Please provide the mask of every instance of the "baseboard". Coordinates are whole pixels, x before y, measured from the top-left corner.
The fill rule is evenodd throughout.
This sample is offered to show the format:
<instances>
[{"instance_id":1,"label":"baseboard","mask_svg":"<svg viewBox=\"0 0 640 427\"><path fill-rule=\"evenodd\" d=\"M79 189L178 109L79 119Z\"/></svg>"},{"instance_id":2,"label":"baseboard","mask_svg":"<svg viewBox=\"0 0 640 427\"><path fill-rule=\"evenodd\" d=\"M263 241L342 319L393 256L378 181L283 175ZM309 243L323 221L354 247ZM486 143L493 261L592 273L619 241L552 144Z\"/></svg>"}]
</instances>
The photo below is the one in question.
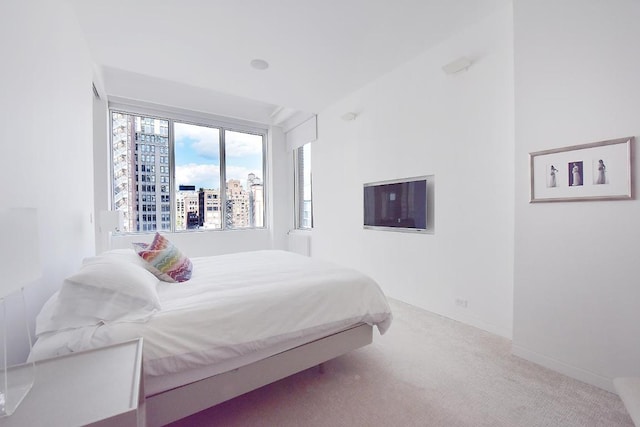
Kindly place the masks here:
<instances>
[{"instance_id":1,"label":"baseboard","mask_svg":"<svg viewBox=\"0 0 640 427\"><path fill-rule=\"evenodd\" d=\"M575 379L595 386L610 392L617 394L613 385L613 379L604 377L589 371L571 365L556 359L549 357L528 349L512 344L512 354L537 364Z\"/></svg>"},{"instance_id":2,"label":"baseboard","mask_svg":"<svg viewBox=\"0 0 640 427\"><path fill-rule=\"evenodd\" d=\"M444 317L488 332L508 339L512 341L512 328L506 328L500 327L492 323L486 322L482 319L468 312L464 314L462 309L455 311L439 310L434 307L430 307L407 302L401 298L387 294L387 298L394 299L405 304L411 305L419 309L427 311L436 315Z\"/></svg>"},{"instance_id":3,"label":"baseboard","mask_svg":"<svg viewBox=\"0 0 640 427\"><path fill-rule=\"evenodd\" d=\"M451 313L446 313L448 314L443 314L443 316L477 328L502 337L511 340L513 335L511 328L502 328L492 323L485 322L484 320L471 314Z\"/></svg>"}]
</instances>

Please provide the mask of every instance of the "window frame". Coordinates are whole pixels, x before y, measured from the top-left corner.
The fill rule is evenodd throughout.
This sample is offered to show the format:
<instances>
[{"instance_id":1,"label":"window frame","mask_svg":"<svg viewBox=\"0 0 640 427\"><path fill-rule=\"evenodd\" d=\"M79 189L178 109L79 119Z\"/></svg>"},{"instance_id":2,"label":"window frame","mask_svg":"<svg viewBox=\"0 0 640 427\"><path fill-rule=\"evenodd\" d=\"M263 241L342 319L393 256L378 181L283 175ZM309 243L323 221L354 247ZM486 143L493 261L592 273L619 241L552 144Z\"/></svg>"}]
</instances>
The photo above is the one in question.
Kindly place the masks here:
<instances>
[{"instance_id":1,"label":"window frame","mask_svg":"<svg viewBox=\"0 0 640 427\"><path fill-rule=\"evenodd\" d=\"M109 196L111 209L115 210L113 195L114 188L113 153L114 146L112 125L113 113L118 113L146 117L168 121L168 164L170 180L169 184L171 201L171 220L170 229L165 231L173 233L215 231L260 230L268 229L269 219L270 193L268 189L268 179L270 173L268 167L268 126L263 124L217 116L205 113L162 106L164 108L135 103L130 103L118 99L108 102L109 143ZM220 129L220 144L219 148L220 162L220 207L226 206L227 196L226 152L225 148L226 131L230 131L262 136L262 175L261 179L263 188L262 226L235 228L227 227L224 219L219 229L176 230L177 201L175 183L175 143L174 126L174 122ZM162 230L152 231L138 230L122 232L124 234L147 234ZM135 208L137 200L132 202Z\"/></svg>"},{"instance_id":2,"label":"window frame","mask_svg":"<svg viewBox=\"0 0 640 427\"><path fill-rule=\"evenodd\" d=\"M294 226L296 230L308 231L313 229L313 191L311 166L309 163L309 183L311 190L311 194L310 223L309 227L305 227L302 225L303 221L302 214L303 216L303 209L304 197L301 201L301 196L304 192L304 182L301 183L301 173L304 173L300 169L300 152L303 152L305 146L309 146L310 151L312 148L311 141L298 147L293 150L294 168Z\"/></svg>"}]
</instances>

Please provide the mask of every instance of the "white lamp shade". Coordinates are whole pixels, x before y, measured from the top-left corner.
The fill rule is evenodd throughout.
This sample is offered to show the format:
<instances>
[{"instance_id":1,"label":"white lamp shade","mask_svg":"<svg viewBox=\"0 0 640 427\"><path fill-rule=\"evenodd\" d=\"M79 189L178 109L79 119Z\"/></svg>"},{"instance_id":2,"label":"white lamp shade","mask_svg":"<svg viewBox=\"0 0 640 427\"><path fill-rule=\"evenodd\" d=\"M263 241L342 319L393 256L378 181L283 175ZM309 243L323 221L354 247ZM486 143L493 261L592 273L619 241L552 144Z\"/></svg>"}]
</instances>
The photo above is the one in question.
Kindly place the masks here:
<instances>
[{"instance_id":1,"label":"white lamp shade","mask_svg":"<svg viewBox=\"0 0 640 427\"><path fill-rule=\"evenodd\" d=\"M0 222L1 232L0 245L0 270L4 276L0 283L0 298L19 290L25 285L34 282L41 276L40 249L38 230L37 210L33 208L0 208Z\"/></svg>"}]
</instances>

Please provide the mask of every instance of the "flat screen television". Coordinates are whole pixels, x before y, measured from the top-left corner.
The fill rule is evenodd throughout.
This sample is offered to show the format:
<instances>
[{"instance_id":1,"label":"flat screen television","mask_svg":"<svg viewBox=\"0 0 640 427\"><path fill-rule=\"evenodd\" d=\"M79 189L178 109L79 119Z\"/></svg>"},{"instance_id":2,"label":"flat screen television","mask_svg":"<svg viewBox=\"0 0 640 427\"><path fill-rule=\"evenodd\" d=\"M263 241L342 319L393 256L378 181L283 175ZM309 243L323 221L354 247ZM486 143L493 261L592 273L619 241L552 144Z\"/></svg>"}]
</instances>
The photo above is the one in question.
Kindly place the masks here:
<instances>
[{"instance_id":1,"label":"flat screen television","mask_svg":"<svg viewBox=\"0 0 640 427\"><path fill-rule=\"evenodd\" d=\"M364 184L364 227L368 228L404 231L425 232L427 228L427 177L422 177L404 179Z\"/></svg>"}]
</instances>

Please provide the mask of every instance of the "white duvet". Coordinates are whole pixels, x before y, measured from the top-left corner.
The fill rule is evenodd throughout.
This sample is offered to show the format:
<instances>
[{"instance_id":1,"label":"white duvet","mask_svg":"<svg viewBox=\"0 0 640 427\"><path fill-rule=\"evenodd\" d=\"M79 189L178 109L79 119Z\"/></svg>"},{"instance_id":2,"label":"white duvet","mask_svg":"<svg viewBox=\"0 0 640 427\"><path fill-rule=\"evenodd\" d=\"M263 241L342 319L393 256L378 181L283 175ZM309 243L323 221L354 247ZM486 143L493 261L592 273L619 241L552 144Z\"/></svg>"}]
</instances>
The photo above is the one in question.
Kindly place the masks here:
<instances>
[{"instance_id":1,"label":"white duvet","mask_svg":"<svg viewBox=\"0 0 640 427\"><path fill-rule=\"evenodd\" d=\"M55 296L46 304L38 318L38 331L48 331L40 333L30 356L31 361L66 353L84 350L140 337L144 337L143 354L145 374L151 376L163 375L223 362L309 335L314 335L363 322L377 326L381 335L387 330L392 320L390 308L382 291L372 279L356 271L288 252L269 250L190 259L194 262L192 279L183 283L158 283L158 292L162 309L153 314L147 322L117 322L51 332L54 323L49 316L55 301Z\"/></svg>"}]
</instances>

